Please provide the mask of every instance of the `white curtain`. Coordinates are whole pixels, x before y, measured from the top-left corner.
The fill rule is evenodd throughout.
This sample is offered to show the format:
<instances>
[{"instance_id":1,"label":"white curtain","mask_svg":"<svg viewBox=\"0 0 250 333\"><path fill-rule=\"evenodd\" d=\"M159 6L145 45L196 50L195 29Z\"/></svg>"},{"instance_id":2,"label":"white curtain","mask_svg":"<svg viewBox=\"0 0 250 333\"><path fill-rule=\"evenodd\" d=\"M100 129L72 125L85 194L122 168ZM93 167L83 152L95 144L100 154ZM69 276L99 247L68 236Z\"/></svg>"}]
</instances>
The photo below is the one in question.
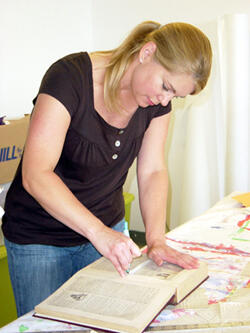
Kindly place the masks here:
<instances>
[{"instance_id":1,"label":"white curtain","mask_svg":"<svg viewBox=\"0 0 250 333\"><path fill-rule=\"evenodd\" d=\"M249 16L245 14L236 14L220 17L216 22L200 28L210 37L214 54L212 72L207 87L197 96L189 96L184 101L175 100L173 107L173 115L170 126L167 150L167 155L170 179L168 207L168 227L171 229L188 220L203 213L207 209L220 199L233 191L250 191L250 115L250 45Z\"/></svg>"}]
</instances>

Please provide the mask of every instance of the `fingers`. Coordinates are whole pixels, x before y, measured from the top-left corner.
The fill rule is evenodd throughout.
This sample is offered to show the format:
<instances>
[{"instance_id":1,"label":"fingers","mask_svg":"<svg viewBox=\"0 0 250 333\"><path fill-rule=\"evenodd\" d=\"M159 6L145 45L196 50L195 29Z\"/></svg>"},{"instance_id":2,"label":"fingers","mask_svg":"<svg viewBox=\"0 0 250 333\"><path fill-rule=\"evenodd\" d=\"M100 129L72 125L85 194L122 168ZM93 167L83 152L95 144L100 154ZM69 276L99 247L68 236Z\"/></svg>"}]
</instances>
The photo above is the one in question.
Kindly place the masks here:
<instances>
[{"instance_id":1,"label":"fingers","mask_svg":"<svg viewBox=\"0 0 250 333\"><path fill-rule=\"evenodd\" d=\"M165 244L160 246L150 248L148 255L156 264L160 266L162 265L164 261L166 261L170 263L176 264L186 269L194 269L199 267L199 260L187 254L181 253Z\"/></svg>"},{"instance_id":2,"label":"fingers","mask_svg":"<svg viewBox=\"0 0 250 333\"><path fill-rule=\"evenodd\" d=\"M105 257L110 260L118 272L122 276L126 276L126 270L128 269L133 258L141 255L141 252L137 245L132 241L132 239L126 236L122 233L109 228L103 225L99 232L94 234L94 236L91 240L93 244L100 253Z\"/></svg>"},{"instance_id":3,"label":"fingers","mask_svg":"<svg viewBox=\"0 0 250 333\"><path fill-rule=\"evenodd\" d=\"M192 269L197 268L199 267L199 263L198 259L195 258L188 254L182 253L170 248L171 254L171 262L175 263L182 267L186 269Z\"/></svg>"},{"instance_id":4,"label":"fingers","mask_svg":"<svg viewBox=\"0 0 250 333\"><path fill-rule=\"evenodd\" d=\"M141 251L137 245L132 241L131 240L131 245L130 250L133 258L141 256Z\"/></svg>"},{"instance_id":5,"label":"fingers","mask_svg":"<svg viewBox=\"0 0 250 333\"><path fill-rule=\"evenodd\" d=\"M110 258L111 261L117 271L120 275L121 277L125 277L126 275L126 269L123 269L121 265L121 264L117 258L118 257L114 257Z\"/></svg>"},{"instance_id":6,"label":"fingers","mask_svg":"<svg viewBox=\"0 0 250 333\"><path fill-rule=\"evenodd\" d=\"M125 236L123 237L122 237L116 242L115 243L111 249L110 257L109 255L108 258L111 261L118 272L122 277L126 276L126 272L129 268L133 258L137 257L141 255L141 252L137 245L129 238Z\"/></svg>"},{"instance_id":7,"label":"fingers","mask_svg":"<svg viewBox=\"0 0 250 333\"><path fill-rule=\"evenodd\" d=\"M156 248L152 247L154 248L150 248L148 252L148 257L154 261L158 266L161 266L162 265L164 261L163 256L161 253L160 249L159 249L155 247Z\"/></svg>"},{"instance_id":8,"label":"fingers","mask_svg":"<svg viewBox=\"0 0 250 333\"><path fill-rule=\"evenodd\" d=\"M199 263L198 259L195 258L187 254L181 254L181 255L178 259L179 265L187 269L192 269L197 268L199 267Z\"/></svg>"}]
</instances>

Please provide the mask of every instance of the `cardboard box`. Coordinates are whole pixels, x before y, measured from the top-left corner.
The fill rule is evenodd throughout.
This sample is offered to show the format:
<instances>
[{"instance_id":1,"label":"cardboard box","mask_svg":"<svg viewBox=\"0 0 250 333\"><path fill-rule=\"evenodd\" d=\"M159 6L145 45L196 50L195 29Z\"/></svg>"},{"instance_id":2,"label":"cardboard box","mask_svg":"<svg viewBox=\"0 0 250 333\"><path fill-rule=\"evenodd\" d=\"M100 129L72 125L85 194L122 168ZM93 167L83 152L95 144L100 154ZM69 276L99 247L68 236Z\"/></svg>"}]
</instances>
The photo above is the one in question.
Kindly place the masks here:
<instances>
[{"instance_id":1,"label":"cardboard box","mask_svg":"<svg viewBox=\"0 0 250 333\"><path fill-rule=\"evenodd\" d=\"M26 114L24 117L16 120L10 120L8 124L4 125L0 125L0 184L8 183L8 182L12 181L21 158L27 134L29 124L30 116Z\"/></svg>"}]
</instances>

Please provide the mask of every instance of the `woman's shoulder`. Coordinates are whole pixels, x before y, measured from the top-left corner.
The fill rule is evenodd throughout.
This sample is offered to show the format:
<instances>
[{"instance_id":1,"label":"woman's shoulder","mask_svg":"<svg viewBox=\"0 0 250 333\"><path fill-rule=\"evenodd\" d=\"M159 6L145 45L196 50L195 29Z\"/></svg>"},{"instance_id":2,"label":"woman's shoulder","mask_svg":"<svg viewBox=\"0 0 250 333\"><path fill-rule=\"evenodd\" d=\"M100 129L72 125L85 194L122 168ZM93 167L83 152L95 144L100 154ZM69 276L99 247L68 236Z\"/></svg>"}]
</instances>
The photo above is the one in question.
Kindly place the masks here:
<instances>
[{"instance_id":1,"label":"woman's shoulder","mask_svg":"<svg viewBox=\"0 0 250 333\"><path fill-rule=\"evenodd\" d=\"M57 60L54 64L55 65L60 64L65 66L68 67L76 68L76 69L80 70L88 68L91 68L91 61L89 56L87 52L78 52L76 53L72 53L65 56Z\"/></svg>"},{"instance_id":2,"label":"woman's shoulder","mask_svg":"<svg viewBox=\"0 0 250 333\"><path fill-rule=\"evenodd\" d=\"M92 77L91 72L92 72L91 63L89 56L87 52L79 52L77 53L72 53L60 58L53 63L51 65L46 72L43 78L42 83L51 82L57 86L60 82L60 86L67 83L81 86L83 83L88 84Z\"/></svg>"},{"instance_id":3,"label":"woman's shoulder","mask_svg":"<svg viewBox=\"0 0 250 333\"><path fill-rule=\"evenodd\" d=\"M92 84L91 65L88 64L90 61L87 53L83 52L75 53L67 55L53 63L49 68L45 74L42 80L38 93L44 93L52 96L61 102L67 109L72 116L77 110L79 104L83 98L83 90L85 89L86 93L88 92ZM33 104L36 104L37 97L33 100Z\"/></svg>"}]
</instances>

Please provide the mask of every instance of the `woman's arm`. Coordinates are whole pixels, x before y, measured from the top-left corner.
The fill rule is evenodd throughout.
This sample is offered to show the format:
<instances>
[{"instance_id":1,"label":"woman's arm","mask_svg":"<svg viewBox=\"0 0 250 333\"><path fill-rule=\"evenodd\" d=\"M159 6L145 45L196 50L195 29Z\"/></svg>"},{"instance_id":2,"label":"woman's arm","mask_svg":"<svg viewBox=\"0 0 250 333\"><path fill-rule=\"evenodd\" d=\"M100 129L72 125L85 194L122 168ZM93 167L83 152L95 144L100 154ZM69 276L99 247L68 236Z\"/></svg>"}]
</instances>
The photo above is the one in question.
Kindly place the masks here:
<instances>
[{"instance_id":1,"label":"woman's arm","mask_svg":"<svg viewBox=\"0 0 250 333\"><path fill-rule=\"evenodd\" d=\"M170 114L165 115L153 119L144 136L143 142L138 156L137 167L137 173L138 181L140 206L146 232L146 239L148 247L148 256L152 259L159 265L166 261L177 264L186 268L195 268L198 264L197 260L191 256L179 252L166 245L165 233L166 227L166 208L167 202L168 180L167 170L165 160L165 144L167 136L168 125L170 120Z\"/></svg>"},{"instance_id":2,"label":"woman's arm","mask_svg":"<svg viewBox=\"0 0 250 333\"><path fill-rule=\"evenodd\" d=\"M121 233L117 232L112 229L107 227L84 206L78 200L69 189L55 173L54 169L58 161L61 154L65 138L70 122L70 116L63 104L56 99L46 94L39 94L32 116L23 158L23 169L22 174L24 187L39 203L49 214L86 238L92 243L101 254L110 259L119 273L123 275L133 257L140 254L137 246L128 238Z\"/></svg>"}]
</instances>

